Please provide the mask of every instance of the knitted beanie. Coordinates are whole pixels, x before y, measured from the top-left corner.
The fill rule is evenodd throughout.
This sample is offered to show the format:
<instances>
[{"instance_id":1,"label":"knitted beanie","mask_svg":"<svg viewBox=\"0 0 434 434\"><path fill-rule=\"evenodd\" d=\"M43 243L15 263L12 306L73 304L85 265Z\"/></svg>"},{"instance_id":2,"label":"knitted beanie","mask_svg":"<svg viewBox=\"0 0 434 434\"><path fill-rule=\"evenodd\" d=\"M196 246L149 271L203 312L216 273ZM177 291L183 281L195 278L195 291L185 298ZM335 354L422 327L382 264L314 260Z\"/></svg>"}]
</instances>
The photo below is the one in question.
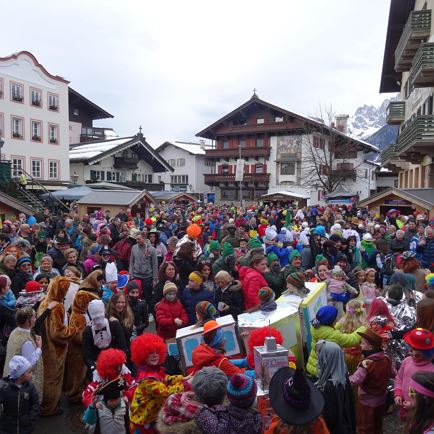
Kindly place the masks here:
<instances>
[{"instance_id":1,"label":"knitted beanie","mask_svg":"<svg viewBox=\"0 0 434 434\"><path fill-rule=\"evenodd\" d=\"M258 297L261 302L261 303L265 303L274 299L275 295L274 291L271 288L267 287L261 287L258 293Z\"/></svg>"},{"instance_id":2,"label":"knitted beanie","mask_svg":"<svg viewBox=\"0 0 434 434\"><path fill-rule=\"evenodd\" d=\"M31 293L43 291L42 290L40 283L36 281L32 280L33 281L28 281L25 285L25 292L27 293ZM2 277L1 275L0 279Z\"/></svg>"},{"instance_id":3,"label":"knitted beanie","mask_svg":"<svg viewBox=\"0 0 434 434\"><path fill-rule=\"evenodd\" d=\"M251 249L261 248L262 247L262 243L256 238L251 238L248 242L248 247Z\"/></svg>"},{"instance_id":4,"label":"knitted beanie","mask_svg":"<svg viewBox=\"0 0 434 434\"><path fill-rule=\"evenodd\" d=\"M234 249L231 243L225 242L223 246L223 251L222 249L223 257L225 258L230 255L234 254Z\"/></svg>"},{"instance_id":5,"label":"knitted beanie","mask_svg":"<svg viewBox=\"0 0 434 434\"><path fill-rule=\"evenodd\" d=\"M291 251L290 257L290 261L291 261L295 258L297 257L301 257L301 255L299 251L295 249Z\"/></svg>"},{"instance_id":6,"label":"knitted beanie","mask_svg":"<svg viewBox=\"0 0 434 434\"><path fill-rule=\"evenodd\" d=\"M290 273L287 277L287 283L289 283L298 289L303 289L307 280L306 275L302 272L293 272L295 273Z\"/></svg>"},{"instance_id":7,"label":"knitted beanie","mask_svg":"<svg viewBox=\"0 0 434 434\"><path fill-rule=\"evenodd\" d=\"M324 255L320 254L318 254L315 259L315 266L317 266L321 264L319 263L323 263L328 265L328 261L326 257Z\"/></svg>"},{"instance_id":8,"label":"knitted beanie","mask_svg":"<svg viewBox=\"0 0 434 434\"><path fill-rule=\"evenodd\" d=\"M196 271L192 272L191 272L188 277L189 280L194 282L199 285L200 285L203 283L203 279L199 272L194 272Z\"/></svg>"},{"instance_id":9,"label":"knitted beanie","mask_svg":"<svg viewBox=\"0 0 434 434\"><path fill-rule=\"evenodd\" d=\"M15 380L19 378L29 370L32 366L28 360L24 357L19 355L16 355L11 358L8 368L8 376L13 380Z\"/></svg>"},{"instance_id":10,"label":"knitted beanie","mask_svg":"<svg viewBox=\"0 0 434 434\"><path fill-rule=\"evenodd\" d=\"M337 316L338 312L335 306L322 306L318 311L316 315L316 319L318 320L321 325L331 325L335 320Z\"/></svg>"},{"instance_id":11,"label":"knitted beanie","mask_svg":"<svg viewBox=\"0 0 434 434\"><path fill-rule=\"evenodd\" d=\"M164 284L163 291L163 296L164 296L168 293L172 291L178 292L178 289L175 283L171 282L172 281L168 281Z\"/></svg>"},{"instance_id":12,"label":"knitted beanie","mask_svg":"<svg viewBox=\"0 0 434 434\"><path fill-rule=\"evenodd\" d=\"M227 396L231 404L236 407L247 408L252 405L256 398L257 388L255 380L248 376L243 374L236 374L231 377L227 385Z\"/></svg>"},{"instance_id":13,"label":"knitted beanie","mask_svg":"<svg viewBox=\"0 0 434 434\"><path fill-rule=\"evenodd\" d=\"M25 263L32 263L31 258L27 256L23 256L18 259L16 263L16 268L17 268L21 265Z\"/></svg>"},{"instance_id":14,"label":"knitted beanie","mask_svg":"<svg viewBox=\"0 0 434 434\"><path fill-rule=\"evenodd\" d=\"M216 367L204 367L195 374L192 380L192 388L197 398L200 402L209 406L220 404L223 400L226 393L227 377L221 370Z\"/></svg>"},{"instance_id":15,"label":"knitted beanie","mask_svg":"<svg viewBox=\"0 0 434 434\"><path fill-rule=\"evenodd\" d=\"M197 304L195 308L197 315L202 319L211 319L217 317L218 315L217 311L213 304L207 301L202 301L198 303Z\"/></svg>"},{"instance_id":16,"label":"knitted beanie","mask_svg":"<svg viewBox=\"0 0 434 434\"><path fill-rule=\"evenodd\" d=\"M278 256L273 252L272 252L267 255L267 261L268 265L270 265L272 261L279 260Z\"/></svg>"},{"instance_id":17,"label":"knitted beanie","mask_svg":"<svg viewBox=\"0 0 434 434\"><path fill-rule=\"evenodd\" d=\"M217 250L220 250L220 246L217 240L211 240L209 244L209 252L213 252Z\"/></svg>"}]
</instances>

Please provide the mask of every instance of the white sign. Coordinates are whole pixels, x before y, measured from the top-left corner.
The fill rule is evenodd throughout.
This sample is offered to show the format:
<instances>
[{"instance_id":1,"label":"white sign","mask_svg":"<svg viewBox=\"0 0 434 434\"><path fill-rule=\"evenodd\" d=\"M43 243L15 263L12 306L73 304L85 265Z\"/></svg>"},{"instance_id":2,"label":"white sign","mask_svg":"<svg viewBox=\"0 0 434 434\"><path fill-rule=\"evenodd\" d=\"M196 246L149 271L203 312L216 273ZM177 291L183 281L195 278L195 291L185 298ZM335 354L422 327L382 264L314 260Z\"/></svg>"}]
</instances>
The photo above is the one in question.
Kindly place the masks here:
<instances>
[{"instance_id":1,"label":"white sign","mask_svg":"<svg viewBox=\"0 0 434 434\"><path fill-rule=\"evenodd\" d=\"M237 162L236 170L235 181L243 181L244 173L244 169L245 163L244 159L238 159Z\"/></svg>"}]
</instances>

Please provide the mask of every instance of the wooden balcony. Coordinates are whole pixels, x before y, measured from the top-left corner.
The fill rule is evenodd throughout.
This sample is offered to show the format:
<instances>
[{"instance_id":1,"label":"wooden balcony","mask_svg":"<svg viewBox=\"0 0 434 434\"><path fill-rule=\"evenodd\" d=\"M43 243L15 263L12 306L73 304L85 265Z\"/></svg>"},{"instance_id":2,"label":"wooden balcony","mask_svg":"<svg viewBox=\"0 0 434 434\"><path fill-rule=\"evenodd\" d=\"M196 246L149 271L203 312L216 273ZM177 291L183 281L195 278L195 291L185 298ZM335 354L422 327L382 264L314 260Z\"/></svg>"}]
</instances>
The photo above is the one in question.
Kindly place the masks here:
<instances>
[{"instance_id":1,"label":"wooden balcony","mask_svg":"<svg viewBox=\"0 0 434 434\"><path fill-rule=\"evenodd\" d=\"M138 168L138 158L120 157L114 157L114 169L127 169L134 170Z\"/></svg>"},{"instance_id":2,"label":"wooden balcony","mask_svg":"<svg viewBox=\"0 0 434 434\"><path fill-rule=\"evenodd\" d=\"M394 150L399 158L405 157L406 160L411 161L413 156L418 155L422 156L427 155L434 156L434 115L425 115L423 116L417 116L401 134L399 135L397 144L395 145ZM419 157L416 156L416 162Z\"/></svg>"},{"instance_id":3,"label":"wooden balcony","mask_svg":"<svg viewBox=\"0 0 434 434\"><path fill-rule=\"evenodd\" d=\"M397 72L401 72L410 70L413 58L420 46L420 44L428 39L430 35L431 25L431 10L419 10L411 12L404 28L402 34L395 51L395 69Z\"/></svg>"},{"instance_id":4,"label":"wooden balcony","mask_svg":"<svg viewBox=\"0 0 434 434\"><path fill-rule=\"evenodd\" d=\"M293 121L291 122L268 122L261 124L257 124L233 125L224 127L220 127L216 132L218 136L233 135L238 135L253 134L257 133L260 134L302 129L303 125L299 122Z\"/></svg>"},{"instance_id":5,"label":"wooden balcony","mask_svg":"<svg viewBox=\"0 0 434 434\"><path fill-rule=\"evenodd\" d=\"M218 185L221 183L234 183L238 184L239 182L235 180L235 175L233 174L227 175L229 174L205 174L205 184L210 185ZM244 183L256 182L261 183L268 183L270 175L267 173L255 173L253 174L244 174L243 184Z\"/></svg>"},{"instance_id":6,"label":"wooden balcony","mask_svg":"<svg viewBox=\"0 0 434 434\"><path fill-rule=\"evenodd\" d=\"M434 85L434 43L424 43L419 49L414 57L412 66L409 77L410 85L413 87L430 87Z\"/></svg>"},{"instance_id":7,"label":"wooden balcony","mask_svg":"<svg viewBox=\"0 0 434 434\"><path fill-rule=\"evenodd\" d=\"M239 158L240 152L238 146L237 148L221 149L210 149L206 150L206 158ZM255 157L269 157L271 148L267 146L268 147L260 147L256 148L252 147L245 147L241 148L241 154L242 158Z\"/></svg>"},{"instance_id":8,"label":"wooden balcony","mask_svg":"<svg viewBox=\"0 0 434 434\"><path fill-rule=\"evenodd\" d=\"M391 101L388 106L386 110L386 120L387 124L392 125L399 124L405 120L405 102L403 101Z\"/></svg>"}]
</instances>

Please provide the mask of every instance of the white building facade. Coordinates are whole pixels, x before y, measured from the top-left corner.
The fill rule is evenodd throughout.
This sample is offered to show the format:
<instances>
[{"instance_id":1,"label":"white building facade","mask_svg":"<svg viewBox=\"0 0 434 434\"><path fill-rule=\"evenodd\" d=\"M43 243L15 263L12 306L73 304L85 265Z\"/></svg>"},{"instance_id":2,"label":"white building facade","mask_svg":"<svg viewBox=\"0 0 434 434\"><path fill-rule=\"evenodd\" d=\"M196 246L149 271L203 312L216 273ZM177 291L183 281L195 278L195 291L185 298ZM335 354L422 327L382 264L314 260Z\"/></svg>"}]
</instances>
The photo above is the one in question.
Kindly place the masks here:
<instances>
[{"instance_id":1,"label":"white building facade","mask_svg":"<svg viewBox=\"0 0 434 434\"><path fill-rule=\"evenodd\" d=\"M205 159L205 150L212 148L206 144L175 141L172 142L165 142L156 149L157 153L166 160L169 165L174 169L173 172L166 172L161 174L161 178L165 185L165 189L169 191L204 194L211 190L205 183L203 175L211 173L212 169L213 163Z\"/></svg>"},{"instance_id":2,"label":"white building facade","mask_svg":"<svg viewBox=\"0 0 434 434\"><path fill-rule=\"evenodd\" d=\"M37 60L32 54L25 50L7 57L0 58L0 136L5 143L1 151L1 160L10 160L12 164L12 176L19 176L21 169L43 184L57 184L68 182L70 178L69 169L69 126L68 81L61 77L50 74Z\"/></svg>"}]
</instances>

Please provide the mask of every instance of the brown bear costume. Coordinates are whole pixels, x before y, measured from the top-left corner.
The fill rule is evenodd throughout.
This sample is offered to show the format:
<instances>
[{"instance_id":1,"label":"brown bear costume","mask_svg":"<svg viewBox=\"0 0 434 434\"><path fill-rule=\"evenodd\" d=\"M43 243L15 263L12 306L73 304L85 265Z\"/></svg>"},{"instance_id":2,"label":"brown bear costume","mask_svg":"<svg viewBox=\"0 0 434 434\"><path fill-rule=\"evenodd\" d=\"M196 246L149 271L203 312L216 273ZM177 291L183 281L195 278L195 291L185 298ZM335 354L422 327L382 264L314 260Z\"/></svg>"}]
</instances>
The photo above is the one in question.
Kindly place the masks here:
<instances>
[{"instance_id":1,"label":"brown bear costume","mask_svg":"<svg viewBox=\"0 0 434 434\"><path fill-rule=\"evenodd\" d=\"M52 301L57 301L58 303L45 320L42 329L42 352L44 367L44 380L43 399L41 405L41 416L47 416L54 415L59 409L59 404L63 382L66 356L68 348L68 343L78 332L78 328L73 325L67 325L67 318L63 302L71 281L67 278L58 276L51 281L47 290L47 294L45 298L42 302L38 310L39 315L43 312Z\"/></svg>"},{"instance_id":2,"label":"brown bear costume","mask_svg":"<svg viewBox=\"0 0 434 434\"><path fill-rule=\"evenodd\" d=\"M84 361L82 347L82 334L87 324L85 315L90 301L98 298L95 294L80 289L75 295L72 306L72 312L69 319L69 325L78 328L78 333L69 341L65 367L64 392L70 403L76 403L81 402L81 398L83 390L83 386L87 371L87 367Z\"/></svg>"}]
</instances>

